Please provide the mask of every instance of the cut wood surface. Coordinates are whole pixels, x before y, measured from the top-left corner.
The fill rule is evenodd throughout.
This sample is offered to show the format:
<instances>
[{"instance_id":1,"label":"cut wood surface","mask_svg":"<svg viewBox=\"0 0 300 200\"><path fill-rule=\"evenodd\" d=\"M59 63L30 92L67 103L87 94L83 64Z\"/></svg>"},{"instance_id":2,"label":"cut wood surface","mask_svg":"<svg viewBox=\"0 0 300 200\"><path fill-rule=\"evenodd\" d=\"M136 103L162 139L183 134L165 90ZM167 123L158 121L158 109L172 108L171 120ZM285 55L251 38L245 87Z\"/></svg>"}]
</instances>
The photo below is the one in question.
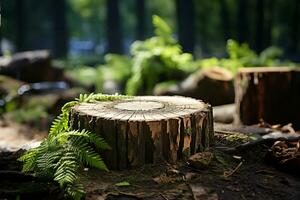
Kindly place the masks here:
<instances>
[{"instance_id":1,"label":"cut wood surface","mask_svg":"<svg viewBox=\"0 0 300 200\"><path fill-rule=\"evenodd\" d=\"M208 148L213 140L213 123L212 110L211 106L195 99L177 96L140 96L136 97L112 101L104 101L92 103L82 103L73 107L70 114L70 124L72 129L86 129L99 134L108 142L112 149L102 153L103 157L107 164L111 169L120 169L135 166L140 166L147 163L159 163L163 161L171 162L175 162L179 159L184 158L198 151L202 151Z\"/></svg>"},{"instance_id":2,"label":"cut wood surface","mask_svg":"<svg viewBox=\"0 0 300 200\"><path fill-rule=\"evenodd\" d=\"M237 113L235 121L246 125L255 124L261 119L271 124L283 124L292 123L294 128L299 129L300 127L300 120L299 116L300 110L300 69L287 67L261 67L257 68L246 68L240 69L237 75L236 86L236 99Z\"/></svg>"},{"instance_id":3,"label":"cut wood surface","mask_svg":"<svg viewBox=\"0 0 300 200\"><path fill-rule=\"evenodd\" d=\"M234 102L234 91L233 76L230 71L223 68L217 67L212 67L214 68L200 69L192 74L180 83L176 85L171 86L167 88L160 88L159 86L155 87L154 92L155 95L178 95L190 97L200 99L205 102L209 102L212 106L219 105L228 104Z\"/></svg>"}]
</instances>

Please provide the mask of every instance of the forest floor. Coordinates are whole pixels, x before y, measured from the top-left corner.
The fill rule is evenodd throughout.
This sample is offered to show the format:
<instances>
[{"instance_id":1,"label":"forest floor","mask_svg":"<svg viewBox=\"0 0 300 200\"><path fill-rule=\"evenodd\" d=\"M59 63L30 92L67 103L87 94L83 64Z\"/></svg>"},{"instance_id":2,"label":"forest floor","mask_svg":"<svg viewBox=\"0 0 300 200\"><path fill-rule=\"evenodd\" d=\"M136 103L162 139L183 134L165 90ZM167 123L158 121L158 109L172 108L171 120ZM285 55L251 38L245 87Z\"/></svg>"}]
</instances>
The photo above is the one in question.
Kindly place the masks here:
<instances>
[{"instance_id":1,"label":"forest floor","mask_svg":"<svg viewBox=\"0 0 300 200\"><path fill-rule=\"evenodd\" d=\"M249 199L300 199L300 182L299 159L293 159L283 164L279 164L279 162L270 155L271 145L268 143L261 143L240 149L234 148L241 144L248 136L245 132L259 132L260 129L249 129L243 133L246 137L240 134L228 137L228 130L221 126L216 126L216 139L215 144L209 151L212 156L210 162L200 168L194 165L190 162L181 162L174 165L165 163L158 165L146 165L140 168L127 170L105 172L89 169L82 178L84 184L87 192L86 199L91 200L113 199L120 200L152 199L157 200L186 199L240 199L244 200ZM61 199L61 195L56 189L41 181L29 178L17 178L16 173L3 176L2 172L9 171L20 171L20 163L16 162L16 158L23 152L4 153L3 144L10 144L12 149L16 149L30 143L35 142L45 136L45 132L41 131L38 135L38 130L23 126L12 124L2 124L0 127L0 150L2 149L0 156L0 199L16 199L14 195L19 193L19 199ZM5 133L10 137L4 137ZM25 133L30 135L25 137Z\"/></svg>"}]
</instances>

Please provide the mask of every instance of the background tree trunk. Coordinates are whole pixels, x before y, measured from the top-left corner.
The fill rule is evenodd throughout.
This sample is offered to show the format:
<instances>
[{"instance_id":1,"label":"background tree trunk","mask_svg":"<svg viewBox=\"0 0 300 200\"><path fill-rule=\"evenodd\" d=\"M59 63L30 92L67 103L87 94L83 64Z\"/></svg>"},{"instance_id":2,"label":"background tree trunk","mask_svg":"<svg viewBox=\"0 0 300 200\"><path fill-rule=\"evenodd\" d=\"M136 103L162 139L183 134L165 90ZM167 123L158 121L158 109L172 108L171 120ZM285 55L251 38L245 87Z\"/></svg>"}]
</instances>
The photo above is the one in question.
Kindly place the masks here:
<instances>
[{"instance_id":1,"label":"background tree trunk","mask_svg":"<svg viewBox=\"0 0 300 200\"><path fill-rule=\"evenodd\" d=\"M25 5L25 1L23 0L15 0L15 20L16 40L16 50L19 51L24 51L26 48L26 34L27 32L25 26L26 28L26 18Z\"/></svg>"},{"instance_id":2,"label":"background tree trunk","mask_svg":"<svg viewBox=\"0 0 300 200\"><path fill-rule=\"evenodd\" d=\"M106 0L106 5L107 9L106 10L107 14L106 19L106 28L107 46L108 44L107 52L110 53L120 53L120 55L123 51L122 36L122 31L120 21L119 1L120 0Z\"/></svg>"},{"instance_id":3,"label":"background tree trunk","mask_svg":"<svg viewBox=\"0 0 300 200\"><path fill-rule=\"evenodd\" d=\"M292 17L291 22L290 37L291 35L290 48L290 53L293 55L297 54L297 53L299 49L299 34L300 34L299 30L300 8L300 0L294 0L294 8Z\"/></svg>"},{"instance_id":4,"label":"background tree trunk","mask_svg":"<svg viewBox=\"0 0 300 200\"><path fill-rule=\"evenodd\" d=\"M4 55L2 53L2 31L0 28L0 56ZM1 19L2 17L2 0L0 0L0 11ZM2 19L1 20L1 26L2 24Z\"/></svg>"},{"instance_id":5,"label":"background tree trunk","mask_svg":"<svg viewBox=\"0 0 300 200\"><path fill-rule=\"evenodd\" d=\"M264 8L265 0L257 0L256 3L256 38L256 52L259 53L263 50L264 46L263 47L264 41L263 42L264 31L264 24L265 26L264 19Z\"/></svg>"},{"instance_id":6,"label":"background tree trunk","mask_svg":"<svg viewBox=\"0 0 300 200\"><path fill-rule=\"evenodd\" d=\"M225 42L226 41L229 39L230 39L230 34L231 36L230 32L231 28L230 25L230 21L228 9L228 5L226 0L219 0L220 2L220 13L222 25Z\"/></svg>"},{"instance_id":7,"label":"background tree trunk","mask_svg":"<svg viewBox=\"0 0 300 200\"><path fill-rule=\"evenodd\" d=\"M265 0L265 14L264 18L265 22L264 31L263 42L263 49L267 48L267 47L271 46L272 42L272 34L273 20L274 8L274 4L275 0Z\"/></svg>"},{"instance_id":8,"label":"background tree trunk","mask_svg":"<svg viewBox=\"0 0 300 200\"><path fill-rule=\"evenodd\" d=\"M111 146L111 150L102 153L105 163L112 169L118 169L139 166L149 163L158 163L165 161L173 163L180 159L185 158L197 152L207 149L213 141L213 125L212 110L211 106L195 99L183 97L153 96L142 96L119 100L80 104L72 108L70 115L70 124L73 129L86 129L101 135L105 140Z\"/></svg>"},{"instance_id":9,"label":"background tree trunk","mask_svg":"<svg viewBox=\"0 0 300 200\"><path fill-rule=\"evenodd\" d=\"M194 10L194 1L192 0L176 0L176 8L177 16L178 32L179 42L182 46L184 52L188 52L193 53L194 49L195 41L195 26L194 21L195 17Z\"/></svg>"},{"instance_id":10,"label":"background tree trunk","mask_svg":"<svg viewBox=\"0 0 300 200\"><path fill-rule=\"evenodd\" d=\"M68 35L66 17L66 4L65 0L52 0L51 3L52 3L53 13L53 26L54 50L53 55L56 57L66 57L68 52Z\"/></svg>"},{"instance_id":11,"label":"background tree trunk","mask_svg":"<svg viewBox=\"0 0 300 200\"><path fill-rule=\"evenodd\" d=\"M239 43L249 42L248 41L249 26L247 18L248 14L247 10L248 8L248 0L238 0L238 6L237 23L237 34L238 32L237 38Z\"/></svg>"},{"instance_id":12,"label":"background tree trunk","mask_svg":"<svg viewBox=\"0 0 300 200\"><path fill-rule=\"evenodd\" d=\"M145 0L135 0L136 14L136 21L137 19L136 27L136 37L138 40L142 40L145 39L146 35L146 22L145 24L146 19L146 15Z\"/></svg>"}]
</instances>

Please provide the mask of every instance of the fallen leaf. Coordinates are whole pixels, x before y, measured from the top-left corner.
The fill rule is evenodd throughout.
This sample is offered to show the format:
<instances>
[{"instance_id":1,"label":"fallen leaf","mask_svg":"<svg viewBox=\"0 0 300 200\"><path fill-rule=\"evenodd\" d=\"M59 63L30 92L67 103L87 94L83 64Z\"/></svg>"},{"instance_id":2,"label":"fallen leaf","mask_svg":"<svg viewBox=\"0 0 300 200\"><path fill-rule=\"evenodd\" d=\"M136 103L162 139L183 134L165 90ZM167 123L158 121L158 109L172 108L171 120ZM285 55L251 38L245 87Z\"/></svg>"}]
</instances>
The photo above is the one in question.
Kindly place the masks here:
<instances>
[{"instance_id":1,"label":"fallen leaf","mask_svg":"<svg viewBox=\"0 0 300 200\"><path fill-rule=\"evenodd\" d=\"M121 181L123 182L116 183L115 186L121 187L130 186L130 183L126 181Z\"/></svg>"}]
</instances>

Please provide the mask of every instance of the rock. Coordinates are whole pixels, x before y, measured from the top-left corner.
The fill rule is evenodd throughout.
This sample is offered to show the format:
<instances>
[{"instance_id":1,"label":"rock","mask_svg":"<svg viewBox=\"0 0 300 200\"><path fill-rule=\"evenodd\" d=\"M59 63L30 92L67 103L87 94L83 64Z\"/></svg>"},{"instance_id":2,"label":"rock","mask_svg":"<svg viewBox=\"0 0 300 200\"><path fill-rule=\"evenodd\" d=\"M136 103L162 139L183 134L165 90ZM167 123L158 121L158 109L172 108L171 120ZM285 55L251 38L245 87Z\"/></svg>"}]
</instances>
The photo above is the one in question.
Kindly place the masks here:
<instances>
[{"instance_id":1,"label":"rock","mask_svg":"<svg viewBox=\"0 0 300 200\"><path fill-rule=\"evenodd\" d=\"M191 184L189 185L193 194L194 200L201 200L205 199L206 200L217 200L219 199L218 194L211 189L210 188L199 185L193 184Z\"/></svg>"},{"instance_id":2,"label":"rock","mask_svg":"<svg viewBox=\"0 0 300 200\"><path fill-rule=\"evenodd\" d=\"M190 156L188 162L193 168L200 169L207 169L209 166L211 162L213 157L213 153L209 152L200 152Z\"/></svg>"},{"instance_id":3,"label":"rock","mask_svg":"<svg viewBox=\"0 0 300 200\"><path fill-rule=\"evenodd\" d=\"M189 181L197 177L198 174L197 173L189 172L184 175L185 179L185 180Z\"/></svg>"},{"instance_id":4,"label":"rock","mask_svg":"<svg viewBox=\"0 0 300 200\"><path fill-rule=\"evenodd\" d=\"M234 121L235 108L235 104L225 104L227 105L214 106L213 109L213 114L214 122L230 124L231 123Z\"/></svg>"}]
</instances>

